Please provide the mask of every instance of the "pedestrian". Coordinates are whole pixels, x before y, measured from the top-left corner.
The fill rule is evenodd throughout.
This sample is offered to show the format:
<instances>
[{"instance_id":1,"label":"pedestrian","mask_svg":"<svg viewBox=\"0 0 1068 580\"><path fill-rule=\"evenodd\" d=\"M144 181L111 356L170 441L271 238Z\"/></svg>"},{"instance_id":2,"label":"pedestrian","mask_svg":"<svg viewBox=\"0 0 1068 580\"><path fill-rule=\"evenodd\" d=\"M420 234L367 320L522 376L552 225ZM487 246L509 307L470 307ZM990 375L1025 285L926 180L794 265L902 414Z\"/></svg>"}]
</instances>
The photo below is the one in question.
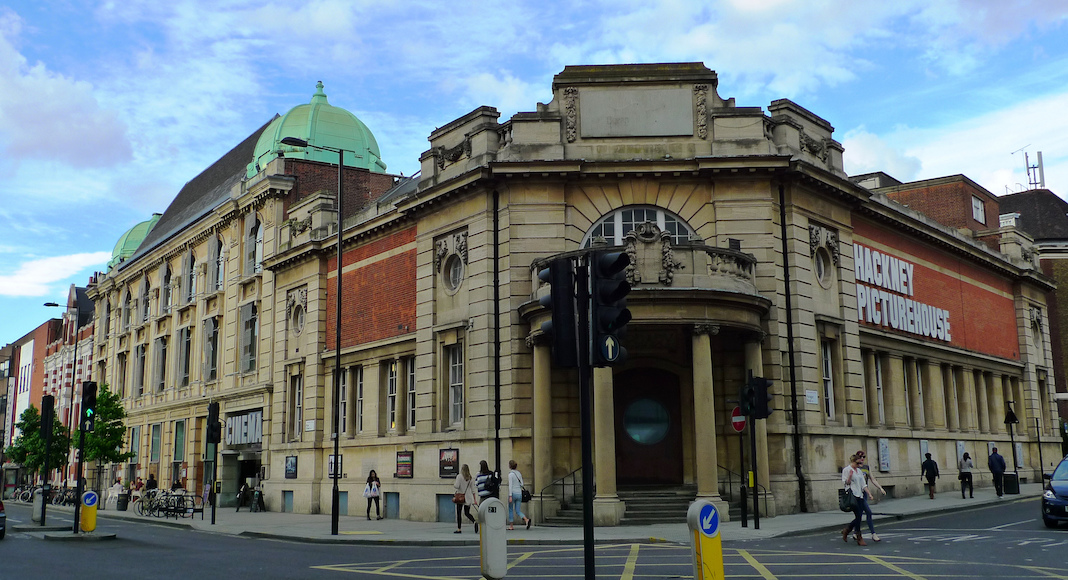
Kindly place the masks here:
<instances>
[{"instance_id":1,"label":"pedestrian","mask_svg":"<svg viewBox=\"0 0 1068 580\"><path fill-rule=\"evenodd\" d=\"M961 487L962 499L965 499L965 487L968 491L968 497L974 498L972 472L974 465L969 453L965 452L958 463L959 474L958 477L961 483Z\"/></svg>"},{"instance_id":2,"label":"pedestrian","mask_svg":"<svg viewBox=\"0 0 1068 580\"><path fill-rule=\"evenodd\" d=\"M153 490L158 489L158 482L155 477L155 475L150 473L149 478L145 485L145 490Z\"/></svg>"},{"instance_id":3,"label":"pedestrian","mask_svg":"<svg viewBox=\"0 0 1068 580\"><path fill-rule=\"evenodd\" d=\"M133 490L139 492L144 488L145 484L142 478L141 477L137 477L135 483L133 487Z\"/></svg>"},{"instance_id":4,"label":"pedestrian","mask_svg":"<svg viewBox=\"0 0 1068 580\"><path fill-rule=\"evenodd\" d=\"M998 453L998 449L994 447L991 454L988 459L988 467L992 474L993 483L996 494L999 499L1003 497L1004 490L1003 486L1004 482L1004 474L1006 470L1006 463L1004 458Z\"/></svg>"},{"instance_id":5,"label":"pedestrian","mask_svg":"<svg viewBox=\"0 0 1068 580\"><path fill-rule=\"evenodd\" d=\"M855 454L850 457L850 464L845 467L842 472L842 480L844 488L855 498L854 515L854 520L842 530L843 541L848 542L848 535L855 530L855 537L859 546L866 546L861 530L861 518L866 509L867 499L870 495L861 467L865 459ZM873 525L869 519L869 524L875 540Z\"/></svg>"},{"instance_id":6,"label":"pedestrian","mask_svg":"<svg viewBox=\"0 0 1068 580\"><path fill-rule=\"evenodd\" d=\"M184 491L184 486L179 479L175 479L171 487L171 491Z\"/></svg>"},{"instance_id":7,"label":"pedestrian","mask_svg":"<svg viewBox=\"0 0 1068 580\"><path fill-rule=\"evenodd\" d=\"M242 480L242 483L237 493L237 501L236 512L240 512L240 507L247 505L250 507L250 511L252 511L250 501L250 489L247 480Z\"/></svg>"},{"instance_id":8,"label":"pedestrian","mask_svg":"<svg viewBox=\"0 0 1068 580\"><path fill-rule=\"evenodd\" d=\"M491 471L486 460L481 460L479 473L476 477L476 483L478 491L479 502L486 498L490 497L499 498L500 476Z\"/></svg>"},{"instance_id":9,"label":"pedestrian","mask_svg":"<svg viewBox=\"0 0 1068 580\"><path fill-rule=\"evenodd\" d=\"M528 531L532 524L532 520L525 516L521 510L522 496L522 491L524 484L522 476L517 467L517 462L514 460L509 460L509 530L514 530L514 522L518 519L522 519Z\"/></svg>"},{"instance_id":10,"label":"pedestrian","mask_svg":"<svg viewBox=\"0 0 1068 580\"><path fill-rule=\"evenodd\" d=\"M367 519L370 520L370 512L372 501L374 502L377 520L382 520L380 509L380 489L381 483L377 475L375 470L371 469L367 478L363 497L367 498Z\"/></svg>"},{"instance_id":11,"label":"pedestrian","mask_svg":"<svg viewBox=\"0 0 1068 580\"><path fill-rule=\"evenodd\" d=\"M471 515L471 505L477 506L477 487L467 464L463 464L460 471L454 482L454 502L456 506L456 514L457 528L454 533L461 533L462 513L474 524L474 530L477 534L479 530L479 525L475 518Z\"/></svg>"},{"instance_id":12,"label":"pedestrian","mask_svg":"<svg viewBox=\"0 0 1068 580\"><path fill-rule=\"evenodd\" d=\"M860 467L860 471L865 475L865 483L869 491L869 497L874 499L874 495L870 492L872 484L881 494L885 494L885 490L881 487L872 474L869 467L866 463L866 452L862 450L858 450L855 455L861 460ZM866 501L863 506L867 521L868 526L873 540L877 542L881 541L874 530L873 515L870 504Z\"/></svg>"},{"instance_id":13,"label":"pedestrian","mask_svg":"<svg viewBox=\"0 0 1068 580\"><path fill-rule=\"evenodd\" d=\"M925 453L926 460L921 465L921 478L926 478L928 483L929 491L929 496L932 501L935 497L935 480L940 476L937 463L932 458L932 453Z\"/></svg>"}]
</instances>

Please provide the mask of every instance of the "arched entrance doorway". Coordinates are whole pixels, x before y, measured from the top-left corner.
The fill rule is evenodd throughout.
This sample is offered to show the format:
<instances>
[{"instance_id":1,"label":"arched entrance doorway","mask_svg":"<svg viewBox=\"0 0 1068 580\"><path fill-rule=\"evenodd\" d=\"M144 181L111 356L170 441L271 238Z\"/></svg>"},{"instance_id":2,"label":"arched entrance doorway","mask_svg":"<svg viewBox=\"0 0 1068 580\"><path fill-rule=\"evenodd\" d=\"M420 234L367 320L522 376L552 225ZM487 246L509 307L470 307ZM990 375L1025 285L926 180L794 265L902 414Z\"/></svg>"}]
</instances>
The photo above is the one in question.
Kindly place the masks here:
<instances>
[{"instance_id":1,"label":"arched entrance doorway","mask_svg":"<svg viewBox=\"0 0 1068 580\"><path fill-rule=\"evenodd\" d=\"M622 372L614 376L615 433L616 455L616 480L619 485L641 484L677 485L683 483L683 462L680 388L678 376L670 372L658 369L642 368Z\"/></svg>"}]
</instances>

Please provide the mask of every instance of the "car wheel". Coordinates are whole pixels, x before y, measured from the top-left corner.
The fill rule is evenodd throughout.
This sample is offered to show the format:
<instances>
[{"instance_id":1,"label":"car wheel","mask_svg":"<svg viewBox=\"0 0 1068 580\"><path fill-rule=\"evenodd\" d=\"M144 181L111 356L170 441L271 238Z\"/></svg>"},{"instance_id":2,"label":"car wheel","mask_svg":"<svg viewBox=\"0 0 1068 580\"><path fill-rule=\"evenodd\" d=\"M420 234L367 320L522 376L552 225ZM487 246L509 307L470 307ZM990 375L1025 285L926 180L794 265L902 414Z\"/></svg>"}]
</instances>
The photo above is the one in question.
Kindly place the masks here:
<instances>
[{"instance_id":1,"label":"car wheel","mask_svg":"<svg viewBox=\"0 0 1068 580\"><path fill-rule=\"evenodd\" d=\"M5 536L6 532L6 528L2 529L0 529L0 540L2 540Z\"/></svg>"},{"instance_id":2,"label":"car wheel","mask_svg":"<svg viewBox=\"0 0 1068 580\"><path fill-rule=\"evenodd\" d=\"M1050 519L1046 518L1043 518L1043 522L1046 527L1049 528L1057 528L1059 523L1055 520Z\"/></svg>"}]
</instances>

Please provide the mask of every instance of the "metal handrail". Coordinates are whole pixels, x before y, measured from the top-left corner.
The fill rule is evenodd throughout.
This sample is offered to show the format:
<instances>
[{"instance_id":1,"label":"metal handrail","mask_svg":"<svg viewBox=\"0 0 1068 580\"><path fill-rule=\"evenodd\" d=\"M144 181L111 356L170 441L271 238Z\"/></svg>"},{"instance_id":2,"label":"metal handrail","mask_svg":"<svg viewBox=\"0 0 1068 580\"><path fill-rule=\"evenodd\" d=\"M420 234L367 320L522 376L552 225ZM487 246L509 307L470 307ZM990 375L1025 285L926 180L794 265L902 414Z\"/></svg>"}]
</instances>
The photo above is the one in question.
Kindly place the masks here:
<instances>
[{"instance_id":1,"label":"metal handrail","mask_svg":"<svg viewBox=\"0 0 1068 580\"><path fill-rule=\"evenodd\" d=\"M538 494L539 502L542 507L539 512L542 524L545 520L544 501L544 495L546 491L555 488L558 484L561 489L559 496L561 503L561 507L566 509L568 506L568 497L574 497L578 496L581 485L581 467L556 480L541 489ZM573 490L570 496L565 492L569 484ZM558 494L552 493L553 498Z\"/></svg>"},{"instance_id":2,"label":"metal handrail","mask_svg":"<svg viewBox=\"0 0 1068 580\"><path fill-rule=\"evenodd\" d=\"M716 466L721 470L727 473L727 489L728 493L732 498L734 497L733 490L734 477L743 478L740 474L732 471L721 465ZM763 501L763 505L764 509L763 514L768 515L767 498L768 491L762 484L756 483L757 487L762 491L761 498Z\"/></svg>"}]
</instances>

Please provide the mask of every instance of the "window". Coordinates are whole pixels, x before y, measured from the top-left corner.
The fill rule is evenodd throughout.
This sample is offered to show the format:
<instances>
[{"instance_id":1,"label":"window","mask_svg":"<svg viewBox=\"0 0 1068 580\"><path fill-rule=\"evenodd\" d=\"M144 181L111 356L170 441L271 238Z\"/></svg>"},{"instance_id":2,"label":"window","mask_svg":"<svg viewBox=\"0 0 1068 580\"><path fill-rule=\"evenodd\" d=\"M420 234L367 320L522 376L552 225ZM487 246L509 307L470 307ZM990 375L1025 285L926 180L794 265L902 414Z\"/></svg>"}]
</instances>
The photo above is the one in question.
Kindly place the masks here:
<instances>
[{"instance_id":1,"label":"window","mask_svg":"<svg viewBox=\"0 0 1068 580\"><path fill-rule=\"evenodd\" d=\"M241 306L242 335L241 346L241 372L250 372L255 370L256 366L256 362L258 335L258 322L257 307L254 302Z\"/></svg>"},{"instance_id":2,"label":"window","mask_svg":"<svg viewBox=\"0 0 1068 580\"><path fill-rule=\"evenodd\" d=\"M184 460L185 454L185 426L186 424L184 420L179 420L175 422L174 449L174 454L173 458L175 462L180 462Z\"/></svg>"},{"instance_id":3,"label":"window","mask_svg":"<svg viewBox=\"0 0 1068 580\"><path fill-rule=\"evenodd\" d=\"M822 379L824 402L824 410L826 418L831 420L835 419L834 396L833 373L832 345L831 341L827 340L821 340L822 368Z\"/></svg>"},{"instance_id":4,"label":"window","mask_svg":"<svg viewBox=\"0 0 1068 580\"><path fill-rule=\"evenodd\" d=\"M971 200L972 204L972 211L973 219L980 223L984 224L986 223L985 212L985 205L982 199L976 196L972 196Z\"/></svg>"},{"instance_id":5,"label":"window","mask_svg":"<svg viewBox=\"0 0 1068 580\"><path fill-rule=\"evenodd\" d=\"M463 349L462 344L446 346L446 358L448 362L448 377L449 425L454 426L462 426L464 414L464 372Z\"/></svg>"},{"instance_id":6,"label":"window","mask_svg":"<svg viewBox=\"0 0 1068 580\"><path fill-rule=\"evenodd\" d=\"M671 235L673 245L690 240L694 233L692 229L680 218L660 208L653 206L630 206L614 211L604 216L596 222L586 235L581 246L587 247L591 245L594 238L602 237L611 245L622 245L624 236L642 223L651 222L655 224L662 230Z\"/></svg>"},{"instance_id":7,"label":"window","mask_svg":"<svg viewBox=\"0 0 1068 580\"><path fill-rule=\"evenodd\" d=\"M213 317L205 320L204 331L204 345L203 349L204 363L203 380L208 381L215 381L218 377L218 351L219 321L217 317Z\"/></svg>"},{"instance_id":8,"label":"window","mask_svg":"<svg viewBox=\"0 0 1068 580\"><path fill-rule=\"evenodd\" d=\"M195 256L191 250L183 256L181 287L183 304L191 303L195 298L196 294L195 283Z\"/></svg>"},{"instance_id":9,"label":"window","mask_svg":"<svg viewBox=\"0 0 1068 580\"><path fill-rule=\"evenodd\" d=\"M126 395L126 380L127 358L127 352L120 352L116 358L116 374L115 378L116 382L116 392L120 398L124 398Z\"/></svg>"},{"instance_id":10,"label":"window","mask_svg":"<svg viewBox=\"0 0 1068 580\"><path fill-rule=\"evenodd\" d=\"M139 459L141 431L140 425L130 428L129 452L133 455L127 460L131 464L136 464L140 462Z\"/></svg>"},{"instance_id":11,"label":"window","mask_svg":"<svg viewBox=\"0 0 1068 580\"><path fill-rule=\"evenodd\" d=\"M815 251L813 258L816 282L824 289L831 289L833 279L832 272L832 261L828 251L822 246Z\"/></svg>"},{"instance_id":12,"label":"window","mask_svg":"<svg viewBox=\"0 0 1068 580\"><path fill-rule=\"evenodd\" d=\"M354 430L358 433L363 431L363 415L364 395L363 370L363 366L358 366L353 370L355 371L354 378L355 407L354 412Z\"/></svg>"},{"instance_id":13,"label":"window","mask_svg":"<svg viewBox=\"0 0 1068 580\"><path fill-rule=\"evenodd\" d=\"M407 411L407 426L409 430L414 430L416 425L416 405L415 356L405 359L405 367L407 391L405 400Z\"/></svg>"},{"instance_id":14,"label":"window","mask_svg":"<svg viewBox=\"0 0 1068 580\"><path fill-rule=\"evenodd\" d=\"M290 376L289 403L289 428L288 430L291 442L300 440L303 424L302 414L303 398L303 384L302 375L299 374Z\"/></svg>"},{"instance_id":15,"label":"window","mask_svg":"<svg viewBox=\"0 0 1068 580\"><path fill-rule=\"evenodd\" d=\"M137 395L140 396L144 394L144 386L146 359L146 351L147 349L145 344L140 344L135 347L134 387L137 391Z\"/></svg>"},{"instance_id":16,"label":"window","mask_svg":"<svg viewBox=\"0 0 1068 580\"><path fill-rule=\"evenodd\" d=\"M142 280L139 302L140 318L140 322L148 322L150 315L150 285L147 276Z\"/></svg>"},{"instance_id":17,"label":"window","mask_svg":"<svg viewBox=\"0 0 1068 580\"><path fill-rule=\"evenodd\" d=\"M172 301L172 274L169 265L165 263L162 266L162 277L160 290L161 296L160 301L161 313L168 313L171 311Z\"/></svg>"},{"instance_id":18,"label":"window","mask_svg":"<svg viewBox=\"0 0 1068 580\"><path fill-rule=\"evenodd\" d=\"M158 423L151 426L150 458L150 463L157 463L160 461L161 445L161 424Z\"/></svg>"},{"instance_id":19,"label":"window","mask_svg":"<svg viewBox=\"0 0 1068 580\"><path fill-rule=\"evenodd\" d=\"M214 237L209 240L207 269L208 274L207 285L207 291L219 291L223 289L225 285L225 249L224 245L219 237Z\"/></svg>"},{"instance_id":20,"label":"window","mask_svg":"<svg viewBox=\"0 0 1068 580\"><path fill-rule=\"evenodd\" d=\"M341 434L348 434L348 377L351 371L347 368L342 370L340 377L340 381L338 390L339 394L339 412L340 428L338 432Z\"/></svg>"},{"instance_id":21,"label":"window","mask_svg":"<svg viewBox=\"0 0 1068 580\"><path fill-rule=\"evenodd\" d=\"M153 378L157 391L161 391L165 389L167 356L167 337L161 337L156 339L155 354L155 370Z\"/></svg>"},{"instance_id":22,"label":"window","mask_svg":"<svg viewBox=\"0 0 1068 580\"><path fill-rule=\"evenodd\" d=\"M916 361L915 368L915 376L917 408L917 417L915 417L916 422L915 426L919 427L923 427L926 422L925 413L923 375L927 365L926 361Z\"/></svg>"},{"instance_id":23,"label":"window","mask_svg":"<svg viewBox=\"0 0 1068 580\"><path fill-rule=\"evenodd\" d=\"M878 411L878 420L879 424L886 424L885 413L883 383L883 379L882 356L876 352L875 359L875 375L876 397L876 403Z\"/></svg>"},{"instance_id":24,"label":"window","mask_svg":"<svg viewBox=\"0 0 1068 580\"><path fill-rule=\"evenodd\" d=\"M263 247L264 228L254 212L245 218L245 244L244 271L245 275L250 275L262 272Z\"/></svg>"},{"instance_id":25,"label":"window","mask_svg":"<svg viewBox=\"0 0 1068 580\"><path fill-rule=\"evenodd\" d=\"M180 351L179 354L178 381L180 386L188 386L190 383L191 343L192 328L186 327L179 330Z\"/></svg>"},{"instance_id":26,"label":"window","mask_svg":"<svg viewBox=\"0 0 1068 580\"><path fill-rule=\"evenodd\" d=\"M104 335L106 336L110 335L111 331L111 326L112 308L110 300L105 300L104 325Z\"/></svg>"},{"instance_id":27,"label":"window","mask_svg":"<svg viewBox=\"0 0 1068 580\"><path fill-rule=\"evenodd\" d=\"M456 254L450 254L446 260L443 270L443 278L446 290L450 293L456 292L463 280L464 272L464 263L460 256Z\"/></svg>"},{"instance_id":28,"label":"window","mask_svg":"<svg viewBox=\"0 0 1068 580\"><path fill-rule=\"evenodd\" d=\"M393 360L388 364L387 379L387 414L386 421L387 429L391 431L395 431L397 427L396 419L397 409L397 393L398 387L397 383L398 375L397 361Z\"/></svg>"},{"instance_id":29,"label":"window","mask_svg":"<svg viewBox=\"0 0 1068 580\"><path fill-rule=\"evenodd\" d=\"M122 311L123 329L125 331L129 331L131 325L132 315L132 294L128 289L124 299Z\"/></svg>"}]
</instances>

